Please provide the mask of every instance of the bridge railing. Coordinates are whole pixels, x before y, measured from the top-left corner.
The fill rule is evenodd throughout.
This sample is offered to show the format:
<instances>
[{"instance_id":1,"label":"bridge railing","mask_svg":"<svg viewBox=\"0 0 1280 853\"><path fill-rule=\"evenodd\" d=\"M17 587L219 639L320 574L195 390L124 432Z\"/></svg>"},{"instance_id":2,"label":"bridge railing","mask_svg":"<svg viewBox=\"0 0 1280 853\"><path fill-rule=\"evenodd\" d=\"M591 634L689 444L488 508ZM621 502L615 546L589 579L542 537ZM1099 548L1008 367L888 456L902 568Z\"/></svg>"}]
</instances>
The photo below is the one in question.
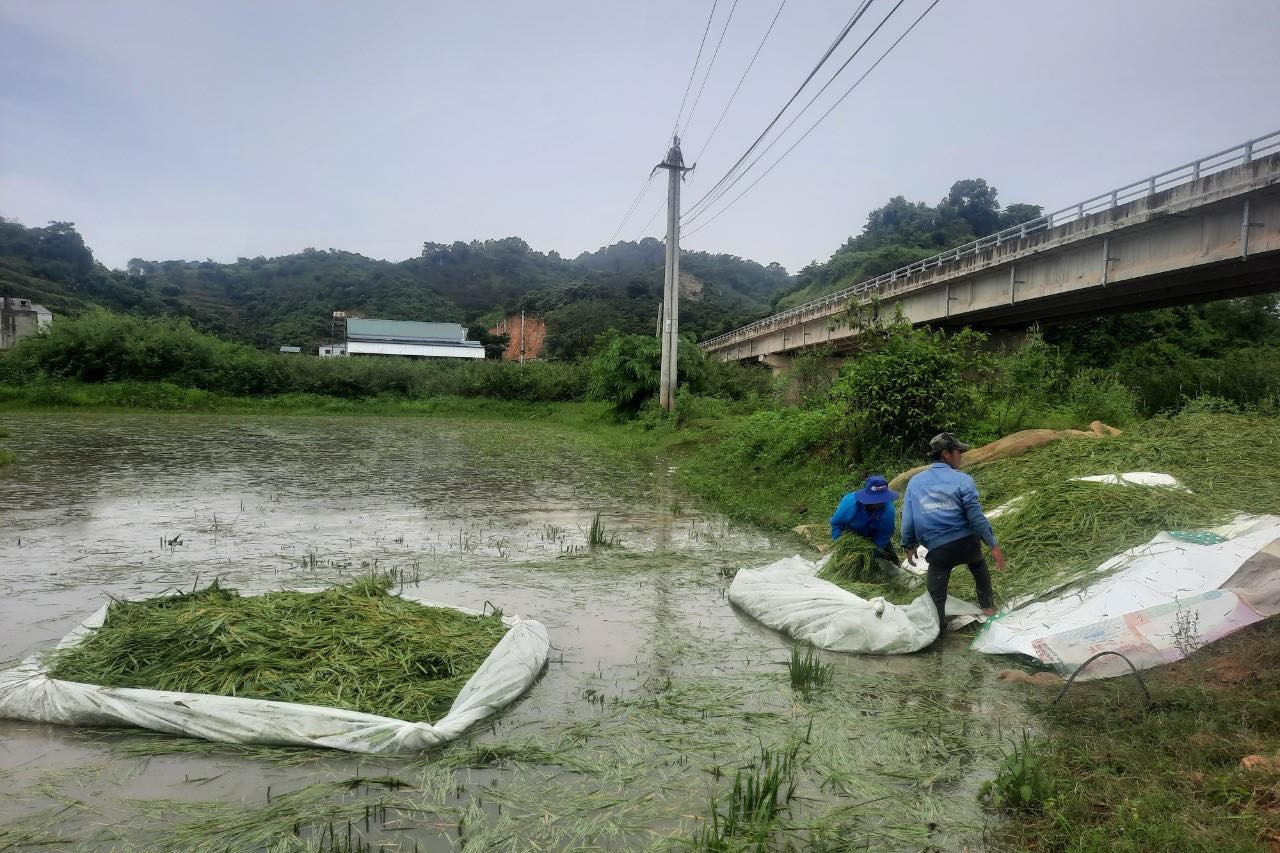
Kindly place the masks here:
<instances>
[{"instance_id":1,"label":"bridge railing","mask_svg":"<svg viewBox=\"0 0 1280 853\"><path fill-rule=\"evenodd\" d=\"M757 332L785 325L790 321L883 288L909 276L1025 238L1029 235L1080 220L1089 215L1114 208L1230 168L1246 164L1258 158L1280 152L1280 130L1155 174L1014 226L864 281L702 342L701 346L709 350Z\"/></svg>"}]
</instances>

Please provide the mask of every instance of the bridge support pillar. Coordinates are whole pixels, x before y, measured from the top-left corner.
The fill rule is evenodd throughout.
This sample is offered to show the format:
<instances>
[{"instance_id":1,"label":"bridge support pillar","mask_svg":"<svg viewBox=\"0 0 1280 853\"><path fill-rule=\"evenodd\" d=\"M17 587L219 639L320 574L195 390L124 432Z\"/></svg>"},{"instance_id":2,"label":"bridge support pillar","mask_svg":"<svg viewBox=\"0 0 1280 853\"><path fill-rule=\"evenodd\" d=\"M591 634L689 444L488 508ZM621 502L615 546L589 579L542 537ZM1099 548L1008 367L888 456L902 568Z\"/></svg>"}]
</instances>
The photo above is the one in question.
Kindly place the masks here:
<instances>
[{"instance_id":1,"label":"bridge support pillar","mask_svg":"<svg viewBox=\"0 0 1280 853\"><path fill-rule=\"evenodd\" d=\"M794 359L791 355L780 353L768 354L759 356L759 361L764 364L770 367L774 376L777 376L788 372Z\"/></svg>"}]
</instances>

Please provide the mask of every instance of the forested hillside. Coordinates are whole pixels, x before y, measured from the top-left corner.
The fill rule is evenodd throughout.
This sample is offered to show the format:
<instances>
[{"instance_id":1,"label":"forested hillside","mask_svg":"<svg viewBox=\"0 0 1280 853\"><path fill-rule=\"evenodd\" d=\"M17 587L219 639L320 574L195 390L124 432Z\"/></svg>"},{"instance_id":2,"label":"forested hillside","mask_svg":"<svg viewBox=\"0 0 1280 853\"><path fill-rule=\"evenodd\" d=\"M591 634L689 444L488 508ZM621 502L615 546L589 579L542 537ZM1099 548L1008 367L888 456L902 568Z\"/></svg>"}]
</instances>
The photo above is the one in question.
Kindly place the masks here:
<instances>
[{"instance_id":1,"label":"forested hillside","mask_svg":"<svg viewBox=\"0 0 1280 853\"><path fill-rule=\"evenodd\" d=\"M478 337L503 314L523 308L541 313L548 322L548 345L553 355L578 355L606 327L632 332L653 328L662 287L663 244L655 240L617 244L569 261L554 252L538 253L517 237L443 245L427 242L418 257L399 262L380 261L347 251L310 249L275 258L241 258L234 262L131 259L126 270L109 270L97 262L72 223L53 223L42 229L0 219L0 291L40 302L58 314L74 315L96 305L149 316L185 316L199 328L264 347L318 344L330 337L332 310L344 310L365 316L462 322ZM765 266L733 256L688 252L682 255L686 298L681 320L684 331L699 335L725 330L767 311L774 293L790 285L792 279L778 263Z\"/></svg>"},{"instance_id":2,"label":"forested hillside","mask_svg":"<svg viewBox=\"0 0 1280 853\"><path fill-rule=\"evenodd\" d=\"M800 271L792 288L775 296L774 310L782 310L835 291L1002 229L1041 216L1042 206L1022 203L1010 204L1001 210L996 189L980 178L956 181L946 196L935 206L897 196L870 213L861 234L850 237L825 264L812 263Z\"/></svg>"}]
</instances>

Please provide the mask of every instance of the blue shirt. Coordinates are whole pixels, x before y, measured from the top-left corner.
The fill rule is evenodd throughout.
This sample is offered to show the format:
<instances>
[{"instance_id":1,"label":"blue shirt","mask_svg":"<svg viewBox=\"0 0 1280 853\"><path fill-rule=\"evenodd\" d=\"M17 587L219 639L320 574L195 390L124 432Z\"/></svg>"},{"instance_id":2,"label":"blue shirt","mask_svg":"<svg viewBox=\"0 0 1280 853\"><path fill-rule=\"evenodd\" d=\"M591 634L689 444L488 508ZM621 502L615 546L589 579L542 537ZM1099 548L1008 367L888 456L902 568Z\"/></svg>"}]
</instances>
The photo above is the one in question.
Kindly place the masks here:
<instances>
[{"instance_id":1,"label":"blue shirt","mask_svg":"<svg viewBox=\"0 0 1280 853\"><path fill-rule=\"evenodd\" d=\"M909 550L921 543L931 549L972 534L977 536L991 548L997 544L989 522L985 516L979 502L976 486L972 477L941 462L936 462L910 479L903 500L902 543Z\"/></svg>"},{"instance_id":2,"label":"blue shirt","mask_svg":"<svg viewBox=\"0 0 1280 853\"><path fill-rule=\"evenodd\" d=\"M895 528L895 511L892 501L881 504L881 509L877 511L857 501L855 492L844 495L830 521L832 538L837 540L844 532L853 532L873 541L875 545L883 549L889 545Z\"/></svg>"}]
</instances>

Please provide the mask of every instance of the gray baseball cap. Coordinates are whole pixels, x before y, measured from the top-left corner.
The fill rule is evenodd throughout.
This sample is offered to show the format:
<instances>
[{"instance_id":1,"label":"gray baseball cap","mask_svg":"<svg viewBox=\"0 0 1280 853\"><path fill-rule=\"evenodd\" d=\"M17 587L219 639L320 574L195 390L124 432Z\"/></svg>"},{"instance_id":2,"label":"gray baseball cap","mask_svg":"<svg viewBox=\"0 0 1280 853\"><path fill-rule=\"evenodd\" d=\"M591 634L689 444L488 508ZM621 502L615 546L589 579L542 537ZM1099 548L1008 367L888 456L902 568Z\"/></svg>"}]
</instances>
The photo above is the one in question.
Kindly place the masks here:
<instances>
[{"instance_id":1,"label":"gray baseball cap","mask_svg":"<svg viewBox=\"0 0 1280 853\"><path fill-rule=\"evenodd\" d=\"M971 445L961 441L953 434L949 432L943 432L933 437L930 441L930 448L931 452L938 453L949 450L955 449L963 452L971 449Z\"/></svg>"}]
</instances>

